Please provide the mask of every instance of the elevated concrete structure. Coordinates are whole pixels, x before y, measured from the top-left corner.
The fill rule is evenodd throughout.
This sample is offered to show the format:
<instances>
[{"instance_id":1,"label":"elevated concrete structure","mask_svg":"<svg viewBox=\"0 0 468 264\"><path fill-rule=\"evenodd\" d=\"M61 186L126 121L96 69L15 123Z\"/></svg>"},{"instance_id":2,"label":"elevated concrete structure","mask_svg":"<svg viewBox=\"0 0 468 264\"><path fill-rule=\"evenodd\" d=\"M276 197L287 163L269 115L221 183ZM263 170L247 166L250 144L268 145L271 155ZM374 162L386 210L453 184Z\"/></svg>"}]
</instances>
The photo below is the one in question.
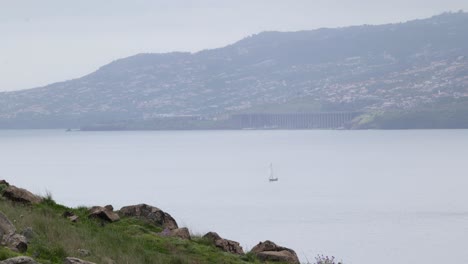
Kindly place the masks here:
<instances>
[{"instance_id":1,"label":"elevated concrete structure","mask_svg":"<svg viewBox=\"0 0 468 264\"><path fill-rule=\"evenodd\" d=\"M240 129L339 129L348 127L351 121L362 113L360 112L320 112L316 113L297 113L275 114L238 114L231 117L232 122Z\"/></svg>"}]
</instances>

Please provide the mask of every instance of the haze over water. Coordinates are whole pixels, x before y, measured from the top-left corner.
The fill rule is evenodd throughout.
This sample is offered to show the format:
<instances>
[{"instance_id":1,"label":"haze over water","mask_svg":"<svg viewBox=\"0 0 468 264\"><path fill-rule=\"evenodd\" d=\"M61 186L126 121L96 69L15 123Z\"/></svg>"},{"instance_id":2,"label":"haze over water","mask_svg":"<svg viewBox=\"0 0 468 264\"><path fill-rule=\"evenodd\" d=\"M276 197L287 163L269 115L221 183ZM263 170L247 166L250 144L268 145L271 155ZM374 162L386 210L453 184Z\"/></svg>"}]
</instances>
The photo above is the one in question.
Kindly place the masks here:
<instances>
[{"instance_id":1,"label":"haze over water","mask_svg":"<svg viewBox=\"0 0 468 264\"><path fill-rule=\"evenodd\" d=\"M468 130L352 131L207 131L123 132L65 132L57 130L40 130L4 131L0 132L1 177L18 186L43 194L48 190L53 194L55 200L68 206L113 204L116 210L125 205L144 203L156 206L170 213L181 226L188 226L191 231L200 234L214 230L223 237L238 241L247 249L266 239L294 249L303 261L310 260L317 254L333 255L347 264L402 263L468 263L468 199L467 184ZM279 182L268 183L268 167L271 162Z\"/></svg>"}]
</instances>

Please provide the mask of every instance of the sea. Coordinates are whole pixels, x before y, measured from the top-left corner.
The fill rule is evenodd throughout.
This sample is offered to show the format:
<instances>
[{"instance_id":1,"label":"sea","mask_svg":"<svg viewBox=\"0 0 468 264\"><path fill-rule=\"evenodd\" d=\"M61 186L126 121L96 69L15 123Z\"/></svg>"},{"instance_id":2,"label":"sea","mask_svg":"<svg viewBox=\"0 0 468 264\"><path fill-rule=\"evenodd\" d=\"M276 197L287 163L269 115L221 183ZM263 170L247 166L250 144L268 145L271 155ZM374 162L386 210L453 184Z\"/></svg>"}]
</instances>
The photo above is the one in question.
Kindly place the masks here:
<instances>
[{"instance_id":1,"label":"sea","mask_svg":"<svg viewBox=\"0 0 468 264\"><path fill-rule=\"evenodd\" d=\"M128 205L144 203L158 207L172 215L181 227L186 226L197 236L213 230L225 238L238 241L247 251L261 241L270 240L280 245L294 249L303 263L312 263L317 255L333 256L347 264L468 263L468 130L294 130L194 131L143 131L87 132L56 130L0 130L0 177L15 185L45 196L49 191L57 202L71 207L113 204L116 209ZM278 182L268 182L270 163Z\"/></svg>"}]
</instances>

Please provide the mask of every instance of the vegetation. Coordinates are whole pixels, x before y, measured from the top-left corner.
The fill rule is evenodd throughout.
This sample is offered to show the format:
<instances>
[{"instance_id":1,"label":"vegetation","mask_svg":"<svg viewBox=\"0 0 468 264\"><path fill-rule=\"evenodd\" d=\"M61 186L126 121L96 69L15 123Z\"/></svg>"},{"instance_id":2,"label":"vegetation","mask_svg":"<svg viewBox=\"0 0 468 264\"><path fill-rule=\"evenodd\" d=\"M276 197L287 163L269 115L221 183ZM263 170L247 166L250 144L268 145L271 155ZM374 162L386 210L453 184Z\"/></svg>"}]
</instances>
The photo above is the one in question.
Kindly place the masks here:
<instances>
[{"instance_id":1,"label":"vegetation","mask_svg":"<svg viewBox=\"0 0 468 264\"><path fill-rule=\"evenodd\" d=\"M318 255L315 259L315 263L313 264L342 264L342 262L335 262L335 257L330 257L322 255Z\"/></svg>"},{"instance_id":2,"label":"vegetation","mask_svg":"<svg viewBox=\"0 0 468 264\"><path fill-rule=\"evenodd\" d=\"M83 207L77 208L68 208L62 205L56 204L50 194L38 205L23 205L0 199L0 210L15 224L18 233L28 229L33 231L28 235L31 237L26 255L30 256L42 263L63 263L64 258L71 256L98 263L213 263L260 263L253 255L249 254L242 256L226 253L218 249L200 237L192 237L192 240L184 240L177 238L158 235L163 229L134 218L122 218L119 222L109 223L102 222L87 218L88 208ZM6 248L0 248L0 261L18 255L18 254ZM73 223L61 215L66 211L70 211L79 216L79 221Z\"/></svg>"},{"instance_id":3,"label":"vegetation","mask_svg":"<svg viewBox=\"0 0 468 264\"><path fill-rule=\"evenodd\" d=\"M296 113L322 111L361 111L367 109L387 109L388 102L395 107L419 106L440 96L437 92L451 98L466 97L466 77L468 69L468 13L459 12L443 14L435 17L402 23L373 26L368 25L331 29L323 29L292 32L264 32L244 39L225 47L192 53L141 54L117 60L86 76L72 80L53 84L37 89L0 93L0 128L77 128L90 125L90 129L107 130L132 129L217 129L226 128L225 124L208 120L157 120L158 115L183 117L187 116L220 117L247 111L269 113Z\"/></svg>"},{"instance_id":4,"label":"vegetation","mask_svg":"<svg viewBox=\"0 0 468 264\"><path fill-rule=\"evenodd\" d=\"M460 98L458 99L449 99L441 100L435 103L427 104L417 108L409 110L391 111L386 112L382 111L364 114L357 121L354 128L363 129L421 129L468 128L468 98Z\"/></svg>"}]
</instances>

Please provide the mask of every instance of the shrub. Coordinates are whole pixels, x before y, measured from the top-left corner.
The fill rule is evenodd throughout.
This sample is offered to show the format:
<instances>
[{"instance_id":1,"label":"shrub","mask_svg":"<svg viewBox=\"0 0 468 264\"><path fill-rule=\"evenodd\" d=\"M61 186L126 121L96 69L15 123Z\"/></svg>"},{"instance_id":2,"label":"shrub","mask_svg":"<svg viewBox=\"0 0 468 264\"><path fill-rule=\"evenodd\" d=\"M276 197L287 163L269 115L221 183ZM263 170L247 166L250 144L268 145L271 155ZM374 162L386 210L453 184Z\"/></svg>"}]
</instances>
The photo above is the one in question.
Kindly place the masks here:
<instances>
[{"instance_id":1,"label":"shrub","mask_svg":"<svg viewBox=\"0 0 468 264\"><path fill-rule=\"evenodd\" d=\"M341 262L335 262L335 258L334 256L330 257L322 255L317 255L319 256L315 257L315 263L313 264L344 264Z\"/></svg>"},{"instance_id":2,"label":"shrub","mask_svg":"<svg viewBox=\"0 0 468 264\"><path fill-rule=\"evenodd\" d=\"M51 192L47 190L46 193L46 194L43 198L43 203L49 205L54 206L52 205L56 205L56 202L54 200Z\"/></svg>"},{"instance_id":3,"label":"shrub","mask_svg":"<svg viewBox=\"0 0 468 264\"><path fill-rule=\"evenodd\" d=\"M5 247L0 247L0 260L4 260L10 258L18 256L19 254L16 253L12 251Z\"/></svg>"},{"instance_id":4,"label":"shrub","mask_svg":"<svg viewBox=\"0 0 468 264\"><path fill-rule=\"evenodd\" d=\"M4 194L3 193L5 190L6 189L9 187L5 184L0 184L0 194Z\"/></svg>"}]
</instances>

